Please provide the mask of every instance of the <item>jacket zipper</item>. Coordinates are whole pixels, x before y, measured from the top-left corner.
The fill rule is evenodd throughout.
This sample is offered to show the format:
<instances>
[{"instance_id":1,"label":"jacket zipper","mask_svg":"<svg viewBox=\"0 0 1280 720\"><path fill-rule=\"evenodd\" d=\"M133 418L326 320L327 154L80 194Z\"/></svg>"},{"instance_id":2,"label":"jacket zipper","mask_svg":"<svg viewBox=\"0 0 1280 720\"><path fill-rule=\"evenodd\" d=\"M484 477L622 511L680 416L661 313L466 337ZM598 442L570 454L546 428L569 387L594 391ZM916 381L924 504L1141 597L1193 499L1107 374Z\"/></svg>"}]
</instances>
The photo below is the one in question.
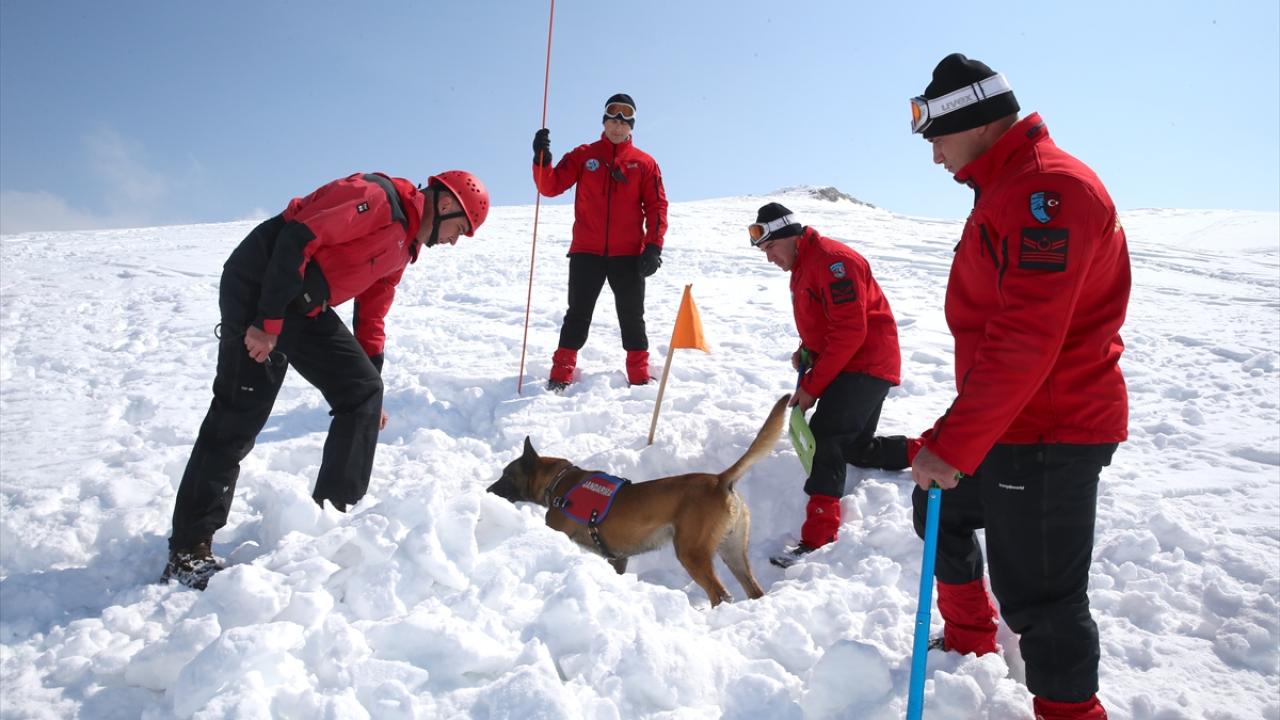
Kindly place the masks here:
<instances>
[{"instance_id":1,"label":"jacket zipper","mask_svg":"<svg viewBox=\"0 0 1280 720\"><path fill-rule=\"evenodd\" d=\"M604 256L609 257L609 236L611 221L611 215L612 205L611 201L612 191L615 181L613 180L612 173L617 160L617 145L613 144L613 159L605 175L606 179L606 222L604 230Z\"/></svg>"}]
</instances>

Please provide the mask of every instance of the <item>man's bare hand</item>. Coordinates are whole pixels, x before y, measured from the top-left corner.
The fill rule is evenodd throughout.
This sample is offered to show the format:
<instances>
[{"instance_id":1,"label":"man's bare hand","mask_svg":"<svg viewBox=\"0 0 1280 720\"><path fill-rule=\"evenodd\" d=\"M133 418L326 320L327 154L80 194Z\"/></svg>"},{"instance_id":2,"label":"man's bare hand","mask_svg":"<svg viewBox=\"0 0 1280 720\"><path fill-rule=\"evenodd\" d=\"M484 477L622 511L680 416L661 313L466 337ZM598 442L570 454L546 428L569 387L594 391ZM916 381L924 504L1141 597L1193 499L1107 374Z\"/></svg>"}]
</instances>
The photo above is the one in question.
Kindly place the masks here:
<instances>
[{"instance_id":1,"label":"man's bare hand","mask_svg":"<svg viewBox=\"0 0 1280 720\"><path fill-rule=\"evenodd\" d=\"M914 481L921 489L928 491L932 483L936 483L939 487L945 490L954 488L959 483L959 471L931 451L926 447L922 447L916 456L911 466Z\"/></svg>"},{"instance_id":2,"label":"man's bare hand","mask_svg":"<svg viewBox=\"0 0 1280 720\"><path fill-rule=\"evenodd\" d=\"M806 411L812 407L817 399L801 387L797 389L788 405L800 407L802 411Z\"/></svg>"},{"instance_id":3,"label":"man's bare hand","mask_svg":"<svg viewBox=\"0 0 1280 720\"><path fill-rule=\"evenodd\" d=\"M270 334L255 326L250 326L245 335L245 346L250 357L258 363L262 363L266 361L277 344L278 336Z\"/></svg>"}]
</instances>

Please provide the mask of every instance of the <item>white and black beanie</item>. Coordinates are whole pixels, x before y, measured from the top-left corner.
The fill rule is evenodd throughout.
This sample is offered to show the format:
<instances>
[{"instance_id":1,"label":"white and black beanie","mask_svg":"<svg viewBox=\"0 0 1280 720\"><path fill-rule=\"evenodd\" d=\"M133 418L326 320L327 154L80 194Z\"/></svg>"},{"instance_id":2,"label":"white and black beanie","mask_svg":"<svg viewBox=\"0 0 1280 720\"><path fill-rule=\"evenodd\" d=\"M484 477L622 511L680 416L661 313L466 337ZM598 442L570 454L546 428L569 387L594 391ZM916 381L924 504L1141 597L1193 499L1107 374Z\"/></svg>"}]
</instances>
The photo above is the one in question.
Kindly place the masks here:
<instances>
[{"instance_id":1,"label":"white and black beanie","mask_svg":"<svg viewBox=\"0 0 1280 720\"><path fill-rule=\"evenodd\" d=\"M759 208L757 215L756 222L760 224L766 224L792 214L788 208L779 203L771 202ZM798 222L793 222L774 231L769 235L769 239L779 239L801 235L804 227Z\"/></svg>"},{"instance_id":2,"label":"white and black beanie","mask_svg":"<svg viewBox=\"0 0 1280 720\"><path fill-rule=\"evenodd\" d=\"M988 97L975 103L936 118L922 133L925 139L960 132L978 127L1019 111L1020 107L1012 91ZM951 92L998 74L984 63L971 59L960 53L954 53L943 58L933 70L932 79L925 90L924 97L930 100L939 98Z\"/></svg>"}]
</instances>

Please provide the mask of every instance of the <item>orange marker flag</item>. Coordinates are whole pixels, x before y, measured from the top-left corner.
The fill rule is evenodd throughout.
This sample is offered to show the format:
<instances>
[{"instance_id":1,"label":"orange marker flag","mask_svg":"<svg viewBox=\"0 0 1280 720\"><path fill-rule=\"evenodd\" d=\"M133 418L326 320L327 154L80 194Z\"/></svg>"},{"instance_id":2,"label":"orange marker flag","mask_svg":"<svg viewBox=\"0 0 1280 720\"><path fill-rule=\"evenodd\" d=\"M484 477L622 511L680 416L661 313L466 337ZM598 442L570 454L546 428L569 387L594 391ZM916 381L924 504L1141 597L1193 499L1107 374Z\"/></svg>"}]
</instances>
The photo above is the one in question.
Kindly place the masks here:
<instances>
[{"instance_id":1,"label":"orange marker flag","mask_svg":"<svg viewBox=\"0 0 1280 720\"><path fill-rule=\"evenodd\" d=\"M697 349L710 353L704 337L702 325L698 310L691 294L691 285L686 285L674 328L670 346L671 350L683 348L688 349Z\"/></svg>"},{"instance_id":2,"label":"orange marker flag","mask_svg":"<svg viewBox=\"0 0 1280 720\"><path fill-rule=\"evenodd\" d=\"M648 445L652 444L662 400L675 349L698 349L709 353L710 351L703 334L701 319L691 293L691 285L686 285L677 316L656 401L648 437Z\"/></svg>"}]
</instances>

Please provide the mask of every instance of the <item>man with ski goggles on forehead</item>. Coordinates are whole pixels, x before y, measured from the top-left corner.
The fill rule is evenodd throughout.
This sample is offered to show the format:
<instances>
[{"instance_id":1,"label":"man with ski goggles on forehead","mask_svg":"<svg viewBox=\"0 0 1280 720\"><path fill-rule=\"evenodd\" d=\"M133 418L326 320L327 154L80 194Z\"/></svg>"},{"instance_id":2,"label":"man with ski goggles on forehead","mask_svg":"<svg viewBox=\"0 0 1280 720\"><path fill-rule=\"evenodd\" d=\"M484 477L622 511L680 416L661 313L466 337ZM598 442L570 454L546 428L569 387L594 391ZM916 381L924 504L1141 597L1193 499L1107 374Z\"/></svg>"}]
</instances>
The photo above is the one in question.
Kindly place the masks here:
<instances>
[{"instance_id":1,"label":"man with ski goggles on forehead","mask_svg":"<svg viewBox=\"0 0 1280 720\"><path fill-rule=\"evenodd\" d=\"M995 653L998 618L983 581L984 559L974 531L984 528L991 583L1004 621L1017 634L1036 717L1041 720L1106 720L1106 712L1098 697L1099 636L1087 598L1100 472L1127 433L1127 394L1118 361L1124 346L1119 335L1131 286L1126 238L1106 189L1090 168L1055 145L1038 113L1018 120L1019 106L1008 80L982 63L954 53L938 63L924 94L911 99L911 129L932 144L933 161L975 190L975 202L955 251L946 291L945 316L955 344L957 394L950 407L920 439L901 443L893 468L910 462L917 488L913 491L916 530L923 538L930 485L943 487L936 561L937 603L944 620L942 649L963 654Z\"/></svg>"},{"instance_id":2,"label":"man with ski goggles on forehead","mask_svg":"<svg viewBox=\"0 0 1280 720\"><path fill-rule=\"evenodd\" d=\"M787 568L812 551L836 540L841 518L840 500L846 491L847 464L863 465L862 456L875 451L875 434L883 403L890 389L900 382L900 353L893 313L865 258L845 243L822 236L815 228L802 226L794 214L780 203L768 203L759 209L756 221L747 227L750 244L764 252L768 260L791 274L790 285L794 317L802 346L792 355L792 367L803 374L791 403L805 410L817 403L810 425L814 438L814 457L803 490L809 497L799 543L770 558L773 564Z\"/></svg>"},{"instance_id":3,"label":"man with ski goggles on forehead","mask_svg":"<svg viewBox=\"0 0 1280 720\"><path fill-rule=\"evenodd\" d=\"M570 248L568 303L547 384L548 391L563 392L574 379L578 351L584 346L598 297L606 280L613 292L626 358L626 377L633 386L650 382L648 342L644 318L645 279L659 269L667 224L667 203L661 172L653 158L635 147L631 139L636 120L636 104L628 94L611 95L604 105L603 130L599 141L574 148L552 168L548 128L539 129L534 138L533 178L541 195L556 197L575 185L575 217Z\"/></svg>"}]
</instances>

